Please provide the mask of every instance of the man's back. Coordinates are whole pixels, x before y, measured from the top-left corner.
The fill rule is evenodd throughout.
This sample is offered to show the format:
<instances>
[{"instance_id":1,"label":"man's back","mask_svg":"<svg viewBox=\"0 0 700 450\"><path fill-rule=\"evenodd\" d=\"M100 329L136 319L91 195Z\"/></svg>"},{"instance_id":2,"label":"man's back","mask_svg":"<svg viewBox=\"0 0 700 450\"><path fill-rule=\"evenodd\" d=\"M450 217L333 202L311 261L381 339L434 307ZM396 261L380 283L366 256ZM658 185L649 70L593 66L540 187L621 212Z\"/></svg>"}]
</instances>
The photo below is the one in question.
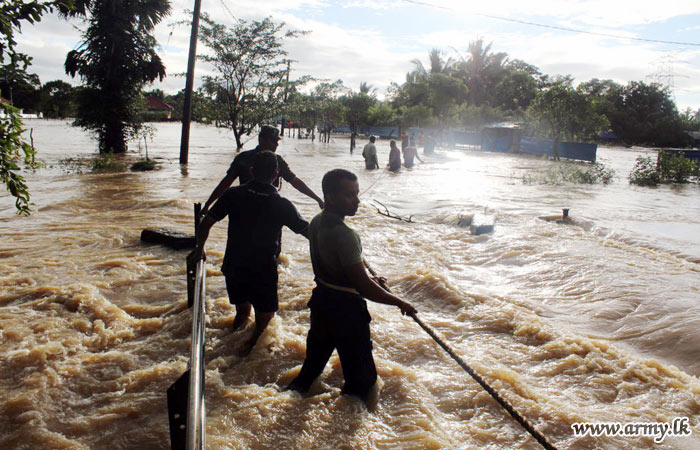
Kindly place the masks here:
<instances>
[{"instance_id":1,"label":"man's back","mask_svg":"<svg viewBox=\"0 0 700 450\"><path fill-rule=\"evenodd\" d=\"M237 267L264 266L275 263L281 247L281 228L286 225L296 233L301 233L308 227L308 223L300 217L296 209L289 200L281 197L272 185L258 182L254 180L241 186L229 188L211 209L210 214L218 221L229 215L227 248L222 269L223 271Z\"/></svg>"},{"instance_id":2,"label":"man's back","mask_svg":"<svg viewBox=\"0 0 700 450\"><path fill-rule=\"evenodd\" d=\"M255 155L262 151L259 146L254 149L241 152L234 159L226 174L238 176L240 180L240 186L250 181L252 177L250 170L252 166ZM284 159L280 155L276 154L279 171L279 176L273 183L275 186L279 186L279 178L280 177L289 182L295 178L295 176Z\"/></svg>"},{"instance_id":3,"label":"man's back","mask_svg":"<svg viewBox=\"0 0 700 450\"><path fill-rule=\"evenodd\" d=\"M414 164L414 160L417 154L417 149L413 146L409 146L404 149L404 165L407 167L412 167Z\"/></svg>"},{"instance_id":4,"label":"man's back","mask_svg":"<svg viewBox=\"0 0 700 450\"><path fill-rule=\"evenodd\" d=\"M374 143L370 142L364 146L362 155L365 159L366 169L373 169L378 168L377 152L376 147Z\"/></svg>"}]
</instances>

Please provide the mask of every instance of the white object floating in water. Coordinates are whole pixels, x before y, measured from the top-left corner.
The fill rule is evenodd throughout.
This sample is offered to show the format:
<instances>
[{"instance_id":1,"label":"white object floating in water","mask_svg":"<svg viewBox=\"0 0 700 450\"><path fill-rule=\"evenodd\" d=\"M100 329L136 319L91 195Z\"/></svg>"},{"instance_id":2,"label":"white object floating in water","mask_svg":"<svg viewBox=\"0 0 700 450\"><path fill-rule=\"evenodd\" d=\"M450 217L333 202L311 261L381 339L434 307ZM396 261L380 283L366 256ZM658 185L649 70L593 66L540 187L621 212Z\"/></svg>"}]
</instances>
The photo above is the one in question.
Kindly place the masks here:
<instances>
[{"instance_id":1,"label":"white object floating in water","mask_svg":"<svg viewBox=\"0 0 700 450\"><path fill-rule=\"evenodd\" d=\"M475 214L471 222L470 226L470 230L473 235L478 235L491 233L494 231L495 221L495 216L487 216L479 214Z\"/></svg>"}]
</instances>

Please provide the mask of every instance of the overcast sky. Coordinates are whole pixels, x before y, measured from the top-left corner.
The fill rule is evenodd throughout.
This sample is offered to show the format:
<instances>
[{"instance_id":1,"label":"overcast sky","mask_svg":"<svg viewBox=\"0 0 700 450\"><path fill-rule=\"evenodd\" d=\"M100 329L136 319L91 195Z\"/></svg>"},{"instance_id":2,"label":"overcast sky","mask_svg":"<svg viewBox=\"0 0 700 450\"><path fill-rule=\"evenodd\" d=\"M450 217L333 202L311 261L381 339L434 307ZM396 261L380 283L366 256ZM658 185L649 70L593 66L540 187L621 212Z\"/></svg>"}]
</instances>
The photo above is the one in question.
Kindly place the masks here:
<instances>
[{"instance_id":1,"label":"overcast sky","mask_svg":"<svg viewBox=\"0 0 700 450\"><path fill-rule=\"evenodd\" d=\"M460 0L202 0L202 10L220 23L231 24L234 16L244 19L261 19L269 15L276 21L284 21L290 28L312 31L308 35L288 41L289 57L297 61L293 67L293 77L305 74L332 80L342 79L347 87L357 90L363 80L377 88L381 97L391 81L402 83L412 67L411 60L418 58L426 63L429 49L439 48L449 57L457 58L466 51L469 42L482 38L497 52L506 52L510 58L523 60L538 67L545 74L572 75L578 83L592 78L611 79L624 84L631 80L660 81L671 85L679 109L700 108L700 0L529 0L491 0L483 2ZM67 22L49 15L35 26L24 26L18 39L20 50L34 58L31 70L40 76L42 83L56 79L79 83L65 75L63 65L67 52L77 47L84 24L78 21ZM153 86L172 94L184 87L184 77L173 76L186 71L189 27L173 24L186 17L184 10L193 8L194 0L171 0L173 12L155 31L169 77ZM198 61L197 77L210 69ZM557 28L581 30L590 34L567 31Z\"/></svg>"}]
</instances>

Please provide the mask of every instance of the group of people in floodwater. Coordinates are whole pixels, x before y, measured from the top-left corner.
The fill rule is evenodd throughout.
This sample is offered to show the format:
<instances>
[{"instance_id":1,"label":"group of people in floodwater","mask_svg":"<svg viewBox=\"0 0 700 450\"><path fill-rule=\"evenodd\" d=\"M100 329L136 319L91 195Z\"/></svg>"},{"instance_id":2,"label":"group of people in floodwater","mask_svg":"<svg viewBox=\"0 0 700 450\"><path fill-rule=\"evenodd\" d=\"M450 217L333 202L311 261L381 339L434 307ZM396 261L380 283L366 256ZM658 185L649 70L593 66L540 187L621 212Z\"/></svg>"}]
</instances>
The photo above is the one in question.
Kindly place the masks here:
<instances>
[{"instance_id":1,"label":"group of people in floodwater","mask_svg":"<svg viewBox=\"0 0 700 450\"><path fill-rule=\"evenodd\" d=\"M357 176L348 170L338 168L327 172L322 179L323 200L294 174L284 159L275 153L280 137L277 127L262 126L258 138L258 145L255 149L238 153L226 174L205 203L197 229L195 250L187 257L192 263L204 257L204 249L211 227L228 216L228 238L221 270L223 274L230 303L235 305L236 313L232 325L232 332L244 330L253 308L255 313L255 329L239 350L240 357L249 354L279 307L277 267L283 226L307 238L315 284L308 305L310 312L310 324L307 336L305 360L297 376L285 389L306 393L323 370L334 350L338 352L345 381L342 393L356 396L366 401L377 379L369 324L371 319L365 299L398 307L402 314L414 315L418 312L413 306L384 289L385 278L368 275L369 267L363 257L360 236L344 222L346 217L355 215L359 205L359 185ZM280 177L317 202L321 210L309 224L290 201L279 195ZM237 178L240 186L230 187Z\"/></svg>"},{"instance_id":2,"label":"group of people in floodwater","mask_svg":"<svg viewBox=\"0 0 700 450\"><path fill-rule=\"evenodd\" d=\"M388 160L387 169L393 172L397 172L401 169L403 155L403 166L411 169L414 165L414 160L417 159L421 162L424 162L418 155L416 141L413 136L409 137L405 134L402 135L401 148L400 151L394 139L390 141L389 159ZM365 166L367 170L380 169L378 158L375 136L370 136L369 141L363 148L362 155L365 161ZM431 136L426 137L424 141L422 132L419 138L419 144L424 144L424 154L429 154L433 152L435 147L435 142ZM351 138L351 155L354 148L353 142L355 135L354 132Z\"/></svg>"}]
</instances>

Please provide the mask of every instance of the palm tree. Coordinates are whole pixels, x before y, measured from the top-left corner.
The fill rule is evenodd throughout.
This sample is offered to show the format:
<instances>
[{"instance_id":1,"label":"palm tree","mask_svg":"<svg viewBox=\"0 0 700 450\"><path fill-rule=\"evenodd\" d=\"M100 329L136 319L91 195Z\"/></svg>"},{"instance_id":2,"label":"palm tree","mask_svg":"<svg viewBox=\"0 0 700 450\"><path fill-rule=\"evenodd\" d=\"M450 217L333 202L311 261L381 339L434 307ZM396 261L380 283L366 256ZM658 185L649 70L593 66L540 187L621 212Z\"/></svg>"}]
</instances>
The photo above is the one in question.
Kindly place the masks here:
<instances>
[{"instance_id":1,"label":"palm tree","mask_svg":"<svg viewBox=\"0 0 700 450\"><path fill-rule=\"evenodd\" d=\"M451 74L455 62L450 58L446 61L443 60L442 52L438 49L434 48L429 51L430 70L428 71L419 59L414 59L410 62L415 66L415 69L407 75L407 79L414 81L421 79L426 80L430 74L440 73L445 74Z\"/></svg>"},{"instance_id":2,"label":"palm tree","mask_svg":"<svg viewBox=\"0 0 700 450\"><path fill-rule=\"evenodd\" d=\"M477 39L479 40L470 42L467 51L468 55L466 58L460 55L460 62L457 66L456 71L459 77L465 81L469 90L469 103L473 105L481 105L488 99L488 89L494 87L505 73L505 64L507 61L508 56L505 52L490 53L492 42L485 47L483 45L483 39Z\"/></svg>"},{"instance_id":3,"label":"palm tree","mask_svg":"<svg viewBox=\"0 0 700 450\"><path fill-rule=\"evenodd\" d=\"M154 27L170 13L170 2L166 0L76 0L72 9L62 8L61 13L64 17L77 17L87 19L89 24L83 35L83 40L76 49L68 53L65 64L66 73L74 77L79 74L85 85L78 99L77 119L73 124L97 132L100 152L122 153L126 151L126 141L129 133L137 130L141 122L137 106L142 88L145 84L165 77L165 67L155 51L156 41L152 34Z\"/></svg>"},{"instance_id":4,"label":"palm tree","mask_svg":"<svg viewBox=\"0 0 700 450\"><path fill-rule=\"evenodd\" d=\"M360 84L359 91L360 94L371 95L373 95L377 90L373 85L369 84L366 82L362 81Z\"/></svg>"}]
</instances>

